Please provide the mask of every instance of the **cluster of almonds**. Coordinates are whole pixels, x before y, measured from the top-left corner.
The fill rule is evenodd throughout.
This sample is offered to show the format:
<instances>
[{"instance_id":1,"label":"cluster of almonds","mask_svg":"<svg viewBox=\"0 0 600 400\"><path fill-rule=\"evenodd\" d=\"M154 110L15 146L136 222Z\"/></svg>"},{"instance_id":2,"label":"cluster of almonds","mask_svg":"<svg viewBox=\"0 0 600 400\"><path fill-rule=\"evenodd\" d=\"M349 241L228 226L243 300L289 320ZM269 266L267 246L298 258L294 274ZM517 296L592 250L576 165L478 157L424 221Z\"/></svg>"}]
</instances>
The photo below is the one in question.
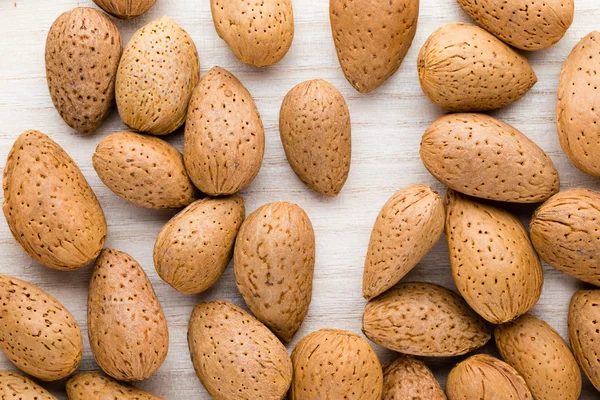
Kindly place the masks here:
<instances>
[{"instance_id":1,"label":"cluster of almonds","mask_svg":"<svg viewBox=\"0 0 600 400\"><path fill-rule=\"evenodd\" d=\"M200 79L197 49L185 30L165 16L139 29L122 52L121 35L109 16L92 8L77 8L61 15L50 28L46 48L47 81L53 102L66 124L84 134L96 132L116 101L121 120L135 132L116 132L102 139L91 161L101 180L117 195L144 208L184 209L163 227L154 246L154 264L160 277L181 293L198 294L215 284L233 257L236 285L252 314L224 300L198 304L191 315L187 337L196 374L214 399L281 399L289 392L293 400L334 399L578 399L581 389L580 366L600 391L599 290L579 291L573 297L568 319L572 350L551 326L527 313L540 297L544 277L539 256L554 267L584 281L600 286L600 194L579 188L559 193L559 176L551 160L536 144L510 125L478 112L500 108L521 98L538 80L526 58L503 42L527 51L547 48L561 39L573 20L572 0L521 1L457 0L484 29L469 24L451 24L434 32L420 50L418 65L422 89L433 102L454 113L438 118L423 135L421 157L429 172L449 188L444 200L427 185L414 185L396 192L382 209L374 225L364 267L363 295L368 301L363 314L363 332L373 342L403 354L383 368L367 340L351 332L322 329L299 340L290 357L282 342L290 342L304 320L311 300L316 241L310 219L298 205L282 202L266 204L246 217L243 199L236 194L256 178L264 153L264 127L251 95L233 74L216 66ZM161 305L142 267L126 253L103 248L108 229L102 208L78 167L60 146L42 132L30 130L18 136L4 168L4 213L14 238L33 259L50 268L69 272L96 260L89 286L87 322L90 346L96 362L110 378L91 373L72 376L66 384L69 399L160 399L121 383L146 379L158 370L167 355L169 335ZM350 168L351 132L347 103L337 89L320 79L296 85L286 96L280 110L280 136L291 168L310 188L328 197L339 194ZM27 282L0 274L0 349L22 371L45 382L66 378L78 368L84 345L77 321L55 298ZM331 25L340 63L349 82L360 92L371 92L396 72L413 41L418 17L418 0L330 0ZM599 129L596 125L600 80L593 63L600 53L600 34L593 32L580 42L564 65L559 88L557 120L562 147L581 170L599 176ZM241 62L264 68L280 61L291 46L294 30L291 0L232 1L210 0L215 27ZM432 283L398 283L432 248L445 231L453 276L460 295ZM494 323L496 344L504 361L488 355L475 355L458 364L449 374L445 393L424 363L412 356L457 357L484 346L490 339ZM24 376L0 371L0 394L9 398L56 399ZM107 12L119 18L132 18L148 10L155 1L93 0ZM519 219L488 201L543 204L535 211L529 235ZM186 123L183 155L156 135L170 134Z\"/></svg>"}]
</instances>

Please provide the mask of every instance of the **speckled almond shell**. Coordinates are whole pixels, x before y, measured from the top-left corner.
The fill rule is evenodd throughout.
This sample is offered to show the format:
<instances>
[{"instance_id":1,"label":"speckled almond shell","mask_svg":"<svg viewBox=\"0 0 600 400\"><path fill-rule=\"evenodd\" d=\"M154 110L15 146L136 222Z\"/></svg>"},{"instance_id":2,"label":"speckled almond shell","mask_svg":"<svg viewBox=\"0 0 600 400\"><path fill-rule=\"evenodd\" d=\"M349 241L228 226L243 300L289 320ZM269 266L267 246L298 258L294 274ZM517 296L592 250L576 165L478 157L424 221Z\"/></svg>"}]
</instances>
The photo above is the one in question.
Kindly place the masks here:
<instances>
[{"instance_id":1,"label":"speckled almond shell","mask_svg":"<svg viewBox=\"0 0 600 400\"><path fill-rule=\"evenodd\" d=\"M188 343L195 370L204 387L214 400L282 400L287 392L292 379L292 363L286 349L272 332L248 313L240 308L225 301L214 301L207 303L199 304L195 307L190 320L188 334Z\"/></svg>"},{"instance_id":2,"label":"speckled almond shell","mask_svg":"<svg viewBox=\"0 0 600 400\"><path fill-rule=\"evenodd\" d=\"M19 374L14 373L7 371L0 371L0 399L29 400L57 400L57 398L28 378Z\"/></svg>"},{"instance_id":3,"label":"speckled almond shell","mask_svg":"<svg viewBox=\"0 0 600 400\"><path fill-rule=\"evenodd\" d=\"M105 137L98 145L92 158L93 166L103 183L116 194L122 198L142 207L154 209L173 209L185 207L194 201L197 196L197 190L189 178L185 169L182 154L168 143L160 139L131 132L118 132Z\"/></svg>"},{"instance_id":4,"label":"speckled almond shell","mask_svg":"<svg viewBox=\"0 0 600 400\"><path fill-rule=\"evenodd\" d=\"M453 291L432 283L401 283L366 304L363 316L363 331L370 340L386 348L403 353L420 356L432 356L436 357L461 355L483 346L490 340L491 333L487 323L467 306L464 300Z\"/></svg>"},{"instance_id":5,"label":"speckled almond shell","mask_svg":"<svg viewBox=\"0 0 600 400\"><path fill-rule=\"evenodd\" d=\"M553 328L545 322L529 314L525 314L515 321L496 327L494 334L496 345L503 359L514 368L523 377L536 400L578 400L582 385L580 369L567 344Z\"/></svg>"},{"instance_id":6,"label":"speckled almond shell","mask_svg":"<svg viewBox=\"0 0 600 400\"><path fill-rule=\"evenodd\" d=\"M213 67L202 79L194 91L191 101L185 129L184 148L184 160L189 175L196 186L204 193L213 196L234 194L248 185L257 176L263 160L265 141L263 124L253 99L242 83L229 72L219 67Z\"/></svg>"},{"instance_id":7,"label":"speckled almond shell","mask_svg":"<svg viewBox=\"0 0 600 400\"><path fill-rule=\"evenodd\" d=\"M597 234L600 230L600 192L583 189L570 189L557 194L543 204L535 211L531 220L530 229L531 240L536 250L543 260L556 269L583 281L600 287L600 254L598 250L600 245L600 238Z\"/></svg>"},{"instance_id":8,"label":"speckled almond shell","mask_svg":"<svg viewBox=\"0 0 600 400\"><path fill-rule=\"evenodd\" d=\"M109 376L122 381L133 381L146 379L156 372L163 362L168 352L169 334L163 311L149 280L140 265L128 254L110 249L104 249L96 262L89 285L88 308L88 335L92 352L97 363Z\"/></svg>"},{"instance_id":9,"label":"speckled almond shell","mask_svg":"<svg viewBox=\"0 0 600 400\"><path fill-rule=\"evenodd\" d=\"M561 147L576 167L584 172L594 176L600 176L600 78L598 64L600 60L600 32L593 31L581 40L574 48L562 66L558 90L558 99L556 115L557 127Z\"/></svg>"},{"instance_id":10,"label":"speckled almond shell","mask_svg":"<svg viewBox=\"0 0 600 400\"><path fill-rule=\"evenodd\" d=\"M233 255L233 250L236 237L245 216L245 210L243 198L236 196L224 198L208 198L196 201L168 222L158 235L154 248L154 265L159 276L177 290L187 294L195 294L203 292L212 286L220 277L227 267Z\"/></svg>"},{"instance_id":11,"label":"speckled almond shell","mask_svg":"<svg viewBox=\"0 0 600 400\"><path fill-rule=\"evenodd\" d=\"M94 260L102 249L107 233L106 221L100 205L94 193L76 164L60 146L47 136L39 131L29 130L20 135L15 142L10 152L4 169L3 180L4 199L3 211L14 238L33 259L50 268L61 270L72 270L85 266Z\"/></svg>"},{"instance_id":12,"label":"speckled almond shell","mask_svg":"<svg viewBox=\"0 0 600 400\"><path fill-rule=\"evenodd\" d=\"M527 232L518 218L503 210L467 197L450 189L446 196L446 238L454 281L460 294L475 311L490 323L499 324L513 320L529 311L537 302L542 292L543 274L541 263L529 239Z\"/></svg>"},{"instance_id":13,"label":"speckled almond shell","mask_svg":"<svg viewBox=\"0 0 600 400\"><path fill-rule=\"evenodd\" d=\"M13 364L26 373L43 381L53 381L67 377L77 368L82 357L83 345L80 329L76 321L69 311L62 306L55 298L33 285L24 281L0 274L0 349Z\"/></svg>"},{"instance_id":14,"label":"speckled almond shell","mask_svg":"<svg viewBox=\"0 0 600 400\"><path fill-rule=\"evenodd\" d=\"M333 37L339 61L346 78L353 87L360 92L367 93L377 88L398 70L411 45L416 32L419 9L419 0L393 0L385 1L363 0L330 0L330 19Z\"/></svg>"},{"instance_id":15,"label":"speckled almond shell","mask_svg":"<svg viewBox=\"0 0 600 400\"><path fill-rule=\"evenodd\" d=\"M526 58L492 35L479 27L462 23L454 23L445 26L432 33L421 49L418 58L418 71L422 90L432 102L449 111L457 112L484 111L498 109L514 102L526 94L538 80Z\"/></svg>"},{"instance_id":16,"label":"speckled almond shell","mask_svg":"<svg viewBox=\"0 0 600 400\"><path fill-rule=\"evenodd\" d=\"M329 329L321 329L305 337L298 342L292 353L292 359L294 370L294 375L289 400L312 400L333 399L360 400L378 400L382 398L383 384L382 368L376 354L367 341L354 333L346 331Z\"/></svg>"},{"instance_id":17,"label":"speckled almond shell","mask_svg":"<svg viewBox=\"0 0 600 400\"><path fill-rule=\"evenodd\" d=\"M416 400L447 400L446 395L430 369L421 361L411 356L401 355L394 360L390 362L383 367L383 395L382 400L401 400L405 399Z\"/></svg>"},{"instance_id":18,"label":"speckled almond shell","mask_svg":"<svg viewBox=\"0 0 600 400\"><path fill-rule=\"evenodd\" d=\"M315 237L311 222L307 214L297 205L285 202L274 202L263 206L251 213L241 227L236 241L234 253L234 270L237 287L253 314L285 342L289 342L300 327L308 310L312 296L312 287L315 259Z\"/></svg>"},{"instance_id":19,"label":"speckled almond shell","mask_svg":"<svg viewBox=\"0 0 600 400\"><path fill-rule=\"evenodd\" d=\"M280 135L287 159L297 176L312 189L321 194L332 197L337 196L347 180L350 168L351 158L351 125L349 111L345 100L341 93L332 85L320 78L302 83L293 88L285 97L281 107L279 123Z\"/></svg>"},{"instance_id":20,"label":"speckled almond shell","mask_svg":"<svg viewBox=\"0 0 600 400\"><path fill-rule=\"evenodd\" d=\"M425 166L436 179L453 189L471 196L499 201L523 203L536 203L546 200L560 190L559 175L553 163L544 151L522 133L510 125L484 114L448 114L437 119L425 132L421 141L420 156Z\"/></svg>"},{"instance_id":21,"label":"speckled almond shell","mask_svg":"<svg viewBox=\"0 0 600 400\"><path fill-rule=\"evenodd\" d=\"M264 0L258 1L240 0L236 1L226 0L210 0L213 20L217 33L227 44L239 60L246 64L257 67L267 67L278 63L287 53L292 44L294 33L294 19L292 5L292 0Z\"/></svg>"},{"instance_id":22,"label":"speckled almond shell","mask_svg":"<svg viewBox=\"0 0 600 400\"><path fill-rule=\"evenodd\" d=\"M375 222L371 235L364 266L363 283L363 297L369 300L379 295L396 284L411 270L416 266L438 241L443 232L445 216L443 201L439 194L426 185L413 185L398 191L387 201L381 210Z\"/></svg>"},{"instance_id":23,"label":"speckled almond shell","mask_svg":"<svg viewBox=\"0 0 600 400\"><path fill-rule=\"evenodd\" d=\"M93 373L84 373L73 376L69 379L66 384L67 395L69 400L163 400L162 398L143 391L134 387L120 383L112 379Z\"/></svg>"},{"instance_id":24,"label":"speckled almond shell","mask_svg":"<svg viewBox=\"0 0 600 400\"><path fill-rule=\"evenodd\" d=\"M170 18L163 16L147 24L135 33L125 48L118 69L116 79L116 101L119 113L124 123L135 130L156 135L166 135L176 130L185 122L188 104L194 88L198 82L200 65L195 45L186 31Z\"/></svg>"},{"instance_id":25,"label":"speckled almond shell","mask_svg":"<svg viewBox=\"0 0 600 400\"><path fill-rule=\"evenodd\" d=\"M106 14L92 8L78 7L59 16L50 28L46 41L45 58L47 84L55 107L64 121L72 128L82 133L89 134L97 130L109 113L114 104L116 74L122 50L122 38L117 26Z\"/></svg>"},{"instance_id":26,"label":"speckled almond shell","mask_svg":"<svg viewBox=\"0 0 600 400\"><path fill-rule=\"evenodd\" d=\"M155 4L156 0L94 0L94 2L106 12L118 18L128 20L144 14L146 12Z\"/></svg>"},{"instance_id":27,"label":"speckled almond shell","mask_svg":"<svg viewBox=\"0 0 600 400\"><path fill-rule=\"evenodd\" d=\"M458 3L467 14L486 30L511 46L524 50L541 50L550 47L562 38L573 21L574 13L574 0L546 0L542 1L530 0L511 0L499 2L495 0L457 0Z\"/></svg>"},{"instance_id":28,"label":"speckled almond shell","mask_svg":"<svg viewBox=\"0 0 600 400\"><path fill-rule=\"evenodd\" d=\"M493 398L498 399L532 400L532 395L523 378L515 369L506 363L492 356L485 354L477 354L463 361L453 368L450 373L446 382L446 390L449 400L462 400L485 399Z\"/></svg>"},{"instance_id":29,"label":"speckled almond shell","mask_svg":"<svg viewBox=\"0 0 600 400\"><path fill-rule=\"evenodd\" d=\"M596 389L600 391L600 360L598 356L600 352L600 290L580 290L573 294L570 304L568 319L568 328L570 343L575 357L583 370Z\"/></svg>"}]
</instances>

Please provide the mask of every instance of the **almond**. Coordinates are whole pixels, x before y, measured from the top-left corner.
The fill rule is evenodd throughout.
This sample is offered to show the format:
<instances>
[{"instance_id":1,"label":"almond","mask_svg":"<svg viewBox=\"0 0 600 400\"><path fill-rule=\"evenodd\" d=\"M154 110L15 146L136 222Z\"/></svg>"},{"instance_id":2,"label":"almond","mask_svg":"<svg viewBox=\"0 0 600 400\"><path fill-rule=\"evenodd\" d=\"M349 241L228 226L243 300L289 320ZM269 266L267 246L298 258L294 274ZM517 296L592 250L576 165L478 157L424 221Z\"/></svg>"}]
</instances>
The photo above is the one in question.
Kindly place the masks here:
<instances>
[{"instance_id":1,"label":"almond","mask_svg":"<svg viewBox=\"0 0 600 400\"><path fill-rule=\"evenodd\" d=\"M364 267L363 284L363 297L369 300L381 294L396 284L411 270L416 266L438 241L443 231L445 215L443 202L439 194L426 185L413 185L398 191L384 205L376 220L372 231Z\"/></svg>"},{"instance_id":2,"label":"almond","mask_svg":"<svg viewBox=\"0 0 600 400\"><path fill-rule=\"evenodd\" d=\"M378 400L382 398L383 384L382 368L376 354L366 340L351 332L339 330L322 329L305 337L298 342L292 353L292 359L294 371L290 400L312 400L333 399L362 400Z\"/></svg>"},{"instance_id":3,"label":"almond","mask_svg":"<svg viewBox=\"0 0 600 400\"><path fill-rule=\"evenodd\" d=\"M120 197L142 207L154 209L169 209L186 207L196 199L196 189L190 180L185 169L182 154L168 143L158 138L146 136L131 132L118 132L105 137L99 144L92 158L94 168L105 185Z\"/></svg>"},{"instance_id":4,"label":"almond","mask_svg":"<svg viewBox=\"0 0 600 400\"><path fill-rule=\"evenodd\" d=\"M432 283L401 283L366 304L363 316L363 331L370 340L386 348L407 354L422 356L455 356L465 354L486 344L491 336L490 330L485 321L469 308L462 298L450 290Z\"/></svg>"},{"instance_id":5,"label":"almond","mask_svg":"<svg viewBox=\"0 0 600 400\"><path fill-rule=\"evenodd\" d=\"M543 272L540 261L529 239L528 234L518 218L505 211L449 190L446 199L446 237L454 281L459 292L471 307L490 323L499 324L513 320L529 311L537 302L541 294L543 282Z\"/></svg>"},{"instance_id":6,"label":"almond","mask_svg":"<svg viewBox=\"0 0 600 400\"><path fill-rule=\"evenodd\" d=\"M191 294L201 293L211 287L219 278L227 267L232 257L236 237L245 216L245 210L243 198L236 196L225 198L209 198L196 201L169 221L163 228L157 238L154 249L154 262L157 272L163 280L182 293Z\"/></svg>"},{"instance_id":7,"label":"almond","mask_svg":"<svg viewBox=\"0 0 600 400\"><path fill-rule=\"evenodd\" d=\"M106 14L91 8L78 7L59 16L50 28L46 43L45 56L47 84L55 107L64 121L72 128L82 133L89 134L97 130L108 115L114 104L115 88L115 79L122 50L122 39L118 28Z\"/></svg>"},{"instance_id":8,"label":"almond","mask_svg":"<svg viewBox=\"0 0 600 400\"><path fill-rule=\"evenodd\" d=\"M69 311L53 297L36 286L21 280L4 275L0 275L0 349L13 364L26 373L44 381L52 381L64 378L71 374L77 368L82 357L83 345L80 329L77 323Z\"/></svg>"},{"instance_id":9,"label":"almond","mask_svg":"<svg viewBox=\"0 0 600 400\"><path fill-rule=\"evenodd\" d=\"M440 385L429 368L423 362L412 357L412 356L401 355L394 360L383 367L383 400L400 400L404 399L419 400L447 400L446 396Z\"/></svg>"},{"instance_id":10,"label":"almond","mask_svg":"<svg viewBox=\"0 0 600 400\"><path fill-rule=\"evenodd\" d=\"M515 321L497 327L494 334L497 347L503 359L522 375L536 400L554 400L558 399L567 400L578 399L580 394L582 385L579 367L567 344L553 328L545 322L529 314L525 314Z\"/></svg>"},{"instance_id":11,"label":"almond","mask_svg":"<svg viewBox=\"0 0 600 400\"><path fill-rule=\"evenodd\" d=\"M169 338L167 324L160 304L144 271L136 261L128 254L110 249L104 249L96 262L89 287L88 306L88 332L90 345L96 362L107 374L116 379L124 381L142 380L151 376L161 365L167 355Z\"/></svg>"},{"instance_id":12,"label":"almond","mask_svg":"<svg viewBox=\"0 0 600 400\"><path fill-rule=\"evenodd\" d=\"M351 127L349 111L343 96L334 86L325 81L318 79L298 84L285 97L281 107L279 123L280 135L287 158L292 168L301 181L317 192L326 196L334 197L338 195L347 179L349 174L351 159Z\"/></svg>"},{"instance_id":13,"label":"almond","mask_svg":"<svg viewBox=\"0 0 600 400\"><path fill-rule=\"evenodd\" d=\"M202 79L194 91L190 104L185 130L184 149L184 160L189 175L194 183L202 192L212 196L234 194L248 185L257 175L261 166L264 152L265 141L263 124L253 99L243 84L229 72L219 67L213 67Z\"/></svg>"},{"instance_id":14,"label":"almond","mask_svg":"<svg viewBox=\"0 0 600 400\"><path fill-rule=\"evenodd\" d=\"M166 135L178 129L185 121L189 101L199 78L199 60L195 45L186 31L170 18L164 16L147 24L135 33L125 48L118 69L116 79L116 101L119 113L124 123L135 130L156 135Z\"/></svg>"},{"instance_id":15,"label":"almond","mask_svg":"<svg viewBox=\"0 0 600 400\"><path fill-rule=\"evenodd\" d=\"M118 382L94 373L84 373L73 376L69 379L66 384L67 395L69 400L159 400L163 400L162 398L148 393L136 388Z\"/></svg>"},{"instance_id":16,"label":"almond","mask_svg":"<svg viewBox=\"0 0 600 400\"><path fill-rule=\"evenodd\" d=\"M57 398L28 378L24 376L7 371L0 371L0 398L4 399L27 400L57 400Z\"/></svg>"},{"instance_id":17,"label":"almond","mask_svg":"<svg viewBox=\"0 0 600 400\"><path fill-rule=\"evenodd\" d=\"M289 342L300 327L308 310L312 296L312 287L315 258L315 238L311 221L305 212L297 205L285 202L277 202L267 204L250 214L240 229L235 245L234 256L234 268L237 287L253 314L285 342Z\"/></svg>"},{"instance_id":18,"label":"almond","mask_svg":"<svg viewBox=\"0 0 600 400\"><path fill-rule=\"evenodd\" d=\"M550 158L532 141L512 126L484 114L449 114L438 118L423 135L420 153L421 159L425 166L436 179L453 189L471 196L500 201L523 203L534 203L544 201L559 191L560 185L558 173Z\"/></svg>"},{"instance_id":19,"label":"almond","mask_svg":"<svg viewBox=\"0 0 600 400\"><path fill-rule=\"evenodd\" d=\"M486 354L478 354L471 357L460 363L450 371L446 384L446 390L449 400L495 399L508 399L529 400L533 399L532 395L523 378L515 369L506 363L496 358Z\"/></svg>"},{"instance_id":20,"label":"almond","mask_svg":"<svg viewBox=\"0 0 600 400\"><path fill-rule=\"evenodd\" d=\"M521 55L483 29L469 24L453 23L437 30L427 39L418 56L418 67L420 83L423 91L432 102L447 110L457 112L494 110L503 107L516 101L526 94L537 81L536 75L525 57Z\"/></svg>"},{"instance_id":21,"label":"almond","mask_svg":"<svg viewBox=\"0 0 600 400\"><path fill-rule=\"evenodd\" d=\"M216 400L281 400L287 392L292 378L292 364L286 349L272 332L248 313L234 305L224 301L211 301L213 302L196 305L190 320L188 334L188 342L195 370L206 390Z\"/></svg>"},{"instance_id":22,"label":"almond","mask_svg":"<svg viewBox=\"0 0 600 400\"><path fill-rule=\"evenodd\" d=\"M347 79L356 90L363 93L371 92L378 87L398 70L411 45L416 32L419 9L419 0L394 0L379 2L368 0L331 0L330 5L330 19L333 36L340 64Z\"/></svg>"},{"instance_id":23,"label":"almond","mask_svg":"<svg viewBox=\"0 0 600 400\"><path fill-rule=\"evenodd\" d=\"M600 391L600 360L597 355L600 354L600 332L598 324L600 323L600 290L579 290L572 297L569 310L568 323L569 338L574 355L583 370L596 389Z\"/></svg>"},{"instance_id":24,"label":"almond","mask_svg":"<svg viewBox=\"0 0 600 400\"><path fill-rule=\"evenodd\" d=\"M600 227L600 193L585 189L570 189L555 195L536 210L531 220L530 229L532 242L536 250L543 260L556 269L583 281L600 287L600 255L598 248L600 241L598 234Z\"/></svg>"},{"instance_id":25,"label":"almond","mask_svg":"<svg viewBox=\"0 0 600 400\"><path fill-rule=\"evenodd\" d=\"M287 53L291 46L294 34L294 18L291 0L263 0L259 2L218 0L210 0L213 20L217 33L227 44L239 60L246 64L257 67L267 67L278 63Z\"/></svg>"},{"instance_id":26,"label":"almond","mask_svg":"<svg viewBox=\"0 0 600 400\"><path fill-rule=\"evenodd\" d=\"M600 59L600 32L593 31L581 40L574 48L562 66L558 90L558 99L556 115L558 135L560 140L561 147L577 168L588 174L595 176L600 176L600 161L597 156L600 152L600 127L598 115L600 108L600 77L597 73L597 66Z\"/></svg>"},{"instance_id":27,"label":"almond","mask_svg":"<svg viewBox=\"0 0 600 400\"><path fill-rule=\"evenodd\" d=\"M155 4L156 0L94 0L94 2L106 12L118 18L128 20L144 14L146 12Z\"/></svg>"},{"instance_id":28,"label":"almond","mask_svg":"<svg viewBox=\"0 0 600 400\"><path fill-rule=\"evenodd\" d=\"M574 0L545 0L541 2L533 0L508 0L501 3L494 0L457 0L458 3L467 14L489 32L508 44L523 50L541 50L550 47L562 38L573 21L574 13Z\"/></svg>"},{"instance_id":29,"label":"almond","mask_svg":"<svg viewBox=\"0 0 600 400\"><path fill-rule=\"evenodd\" d=\"M15 239L32 258L50 268L61 270L72 270L85 266L94 260L102 249L107 233L106 221L100 205L94 193L76 164L60 146L47 136L39 131L29 130L21 134L15 142L9 154L4 170L3 180L4 198L3 211L10 229Z\"/></svg>"}]
</instances>

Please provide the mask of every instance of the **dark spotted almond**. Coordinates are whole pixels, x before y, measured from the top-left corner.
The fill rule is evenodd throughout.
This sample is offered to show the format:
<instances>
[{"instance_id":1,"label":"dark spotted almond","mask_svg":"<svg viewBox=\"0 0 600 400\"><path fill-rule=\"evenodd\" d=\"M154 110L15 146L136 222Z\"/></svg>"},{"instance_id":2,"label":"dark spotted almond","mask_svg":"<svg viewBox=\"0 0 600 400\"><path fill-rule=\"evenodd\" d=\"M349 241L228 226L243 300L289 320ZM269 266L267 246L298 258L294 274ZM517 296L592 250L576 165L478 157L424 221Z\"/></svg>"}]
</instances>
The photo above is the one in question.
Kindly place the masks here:
<instances>
[{"instance_id":1,"label":"dark spotted almond","mask_svg":"<svg viewBox=\"0 0 600 400\"><path fill-rule=\"evenodd\" d=\"M84 373L73 376L69 379L66 384L67 395L69 400L163 400L162 398L143 391L134 387L123 384L109 378L93 373Z\"/></svg>"},{"instance_id":2,"label":"dark spotted almond","mask_svg":"<svg viewBox=\"0 0 600 400\"><path fill-rule=\"evenodd\" d=\"M57 400L57 398L28 378L18 374L7 371L0 371L0 398L8 400L8 399L19 400Z\"/></svg>"}]
</instances>

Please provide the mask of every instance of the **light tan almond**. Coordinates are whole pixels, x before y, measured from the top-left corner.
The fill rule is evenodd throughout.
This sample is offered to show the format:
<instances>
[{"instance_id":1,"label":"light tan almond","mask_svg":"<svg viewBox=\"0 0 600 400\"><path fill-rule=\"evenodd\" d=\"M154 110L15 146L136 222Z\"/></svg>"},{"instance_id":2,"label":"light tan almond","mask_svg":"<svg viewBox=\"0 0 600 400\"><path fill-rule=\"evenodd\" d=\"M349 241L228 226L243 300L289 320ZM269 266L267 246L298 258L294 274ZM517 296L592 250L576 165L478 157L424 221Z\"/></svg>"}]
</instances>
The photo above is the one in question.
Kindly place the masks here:
<instances>
[{"instance_id":1,"label":"light tan almond","mask_svg":"<svg viewBox=\"0 0 600 400\"><path fill-rule=\"evenodd\" d=\"M383 367L383 400L446 400L446 396L440 385L429 368L421 361L411 356L401 355Z\"/></svg>"},{"instance_id":2,"label":"light tan almond","mask_svg":"<svg viewBox=\"0 0 600 400\"><path fill-rule=\"evenodd\" d=\"M596 389L600 391L600 360L598 356L600 352L600 290L579 290L572 297L569 310L568 323L569 339L576 359L583 370Z\"/></svg>"},{"instance_id":3,"label":"light tan almond","mask_svg":"<svg viewBox=\"0 0 600 400\"><path fill-rule=\"evenodd\" d=\"M134 18L143 14L149 10L154 5L157 0L94 0L94 2L106 12L118 18L127 20Z\"/></svg>"},{"instance_id":4,"label":"light tan almond","mask_svg":"<svg viewBox=\"0 0 600 400\"><path fill-rule=\"evenodd\" d=\"M66 384L67 395L69 400L163 400L162 398L148 393L134 387L123 384L109 378L93 373L84 373L73 376L69 379Z\"/></svg>"}]
</instances>

